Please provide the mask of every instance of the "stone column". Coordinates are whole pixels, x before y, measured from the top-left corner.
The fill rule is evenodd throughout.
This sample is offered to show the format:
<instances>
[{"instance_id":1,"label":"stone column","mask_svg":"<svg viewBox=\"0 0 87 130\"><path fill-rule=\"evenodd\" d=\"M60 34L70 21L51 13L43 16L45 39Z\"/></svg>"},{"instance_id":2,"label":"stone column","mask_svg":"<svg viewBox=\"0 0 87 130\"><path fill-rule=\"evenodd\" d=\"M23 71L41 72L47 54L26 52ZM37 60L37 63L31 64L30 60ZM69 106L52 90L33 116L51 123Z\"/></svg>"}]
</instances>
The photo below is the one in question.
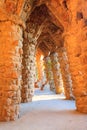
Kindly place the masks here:
<instances>
[{"instance_id":1,"label":"stone column","mask_svg":"<svg viewBox=\"0 0 87 130\"><path fill-rule=\"evenodd\" d=\"M54 91L55 90L55 86L54 82L52 69L52 65L50 57L45 57L44 59L45 69L46 77L49 82L50 86L50 90Z\"/></svg>"},{"instance_id":2,"label":"stone column","mask_svg":"<svg viewBox=\"0 0 87 130\"><path fill-rule=\"evenodd\" d=\"M64 47L60 47L60 49L59 47L57 51L58 53L58 57L61 69L62 76L63 80L64 90L66 98L66 99L70 100L68 99L74 99L74 97L72 91L72 83L71 76L69 70L68 57L67 56L66 49Z\"/></svg>"},{"instance_id":3,"label":"stone column","mask_svg":"<svg viewBox=\"0 0 87 130\"><path fill-rule=\"evenodd\" d=\"M86 48L86 43L85 41L77 42L78 41L77 39L81 40L82 35L83 37L83 32L80 37L78 37L74 35L70 35L66 36L65 42L66 41L68 56L69 58L70 68L73 84L73 90L75 97L76 103L76 107L78 111L82 112L87 113L87 70L86 72L87 68L87 55L85 50L87 47ZM73 43L72 41L71 39L73 39ZM74 46L71 46L72 45Z\"/></svg>"},{"instance_id":4,"label":"stone column","mask_svg":"<svg viewBox=\"0 0 87 130\"><path fill-rule=\"evenodd\" d=\"M65 47L66 47L69 60L71 76L72 76L73 90L75 96L76 102L76 107L78 111L82 112L87 113L87 12L87 1L81 1L79 7L79 2L78 0L76 1L69 1L68 6L69 10L71 10L70 14L70 18L72 14L72 18L65 31L64 39L65 41Z\"/></svg>"},{"instance_id":5,"label":"stone column","mask_svg":"<svg viewBox=\"0 0 87 130\"><path fill-rule=\"evenodd\" d=\"M24 39L23 46L23 58L22 62L23 66L22 73L22 102L27 102L32 101L32 97L34 94L34 89L35 75L36 70L35 69L35 44L33 44L33 42L28 41L30 40Z\"/></svg>"},{"instance_id":6,"label":"stone column","mask_svg":"<svg viewBox=\"0 0 87 130\"><path fill-rule=\"evenodd\" d=\"M6 22L0 21L0 121L6 121L15 120L19 115L19 106L21 99L20 91L21 85L21 63L22 45L22 40L23 42L22 35L22 29L18 24L8 20L4 21Z\"/></svg>"},{"instance_id":7,"label":"stone column","mask_svg":"<svg viewBox=\"0 0 87 130\"><path fill-rule=\"evenodd\" d=\"M56 53L51 53L50 58L51 56L52 67L54 80L55 88L56 94L59 94L63 92L62 79L60 67L60 65L58 61L58 54Z\"/></svg>"}]
</instances>

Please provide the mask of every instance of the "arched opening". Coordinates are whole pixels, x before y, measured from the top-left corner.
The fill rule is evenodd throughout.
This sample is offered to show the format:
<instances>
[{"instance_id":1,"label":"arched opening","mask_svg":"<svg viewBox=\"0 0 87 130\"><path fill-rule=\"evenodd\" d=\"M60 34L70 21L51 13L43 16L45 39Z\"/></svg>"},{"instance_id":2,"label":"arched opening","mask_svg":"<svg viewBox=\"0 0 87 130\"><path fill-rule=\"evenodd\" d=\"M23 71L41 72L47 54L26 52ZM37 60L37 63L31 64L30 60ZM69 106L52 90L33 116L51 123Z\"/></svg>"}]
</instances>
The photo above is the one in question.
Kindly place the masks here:
<instances>
[{"instance_id":1,"label":"arched opening","mask_svg":"<svg viewBox=\"0 0 87 130\"><path fill-rule=\"evenodd\" d=\"M69 75L69 64L67 67L68 62L67 61L66 51L65 51L63 42L64 42L62 37L63 29L62 25L58 22L57 23L54 21L52 13L51 13L45 4L43 4L41 5L36 7L32 12L29 18L26 22L27 23L27 27L24 33L24 46L26 46L24 49L24 63L23 75L24 75L23 79L24 83L22 89L23 95L25 95L25 101L23 102L27 102L32 96L34 89L35 71L32 71L34 66L35 66L35 51L36 53L39 47L42 51L44 55L44 57L48 57L49 55L51 62L52 66L53 76L52 80L49 81L51 86L51 90L55 88L57 94L62 92L63 91L62 86L62 78L64 81L64 90L66 95L66 99L68 99L73 98L72 89L72 83ZM30 86L29 87L29 82L32 82ZM32 58L32 60L30 61L29 62L31 56ZM28 68L30 65L30 71ZM30 98L28 92L30 92ZM32 46L30 49L30 45ZM66 70L64 70L65 68L66 66ZM39 66L41 64L40 62ZM27 75L27 79L26 76L26 74ZM55 16L54 18L56 19ZM34 73L33 75L31 74ZM63 79L62 77L63 74ZM29 63L31 62L31 64ZM25 65L26 63L26 67ZM26 73L27 70L27 74ZM25 76L24 74L25 72ZM67 77L66 75L67 73ZM57 72L58 71L60 72Z\"/></svg>"}]
</instances>

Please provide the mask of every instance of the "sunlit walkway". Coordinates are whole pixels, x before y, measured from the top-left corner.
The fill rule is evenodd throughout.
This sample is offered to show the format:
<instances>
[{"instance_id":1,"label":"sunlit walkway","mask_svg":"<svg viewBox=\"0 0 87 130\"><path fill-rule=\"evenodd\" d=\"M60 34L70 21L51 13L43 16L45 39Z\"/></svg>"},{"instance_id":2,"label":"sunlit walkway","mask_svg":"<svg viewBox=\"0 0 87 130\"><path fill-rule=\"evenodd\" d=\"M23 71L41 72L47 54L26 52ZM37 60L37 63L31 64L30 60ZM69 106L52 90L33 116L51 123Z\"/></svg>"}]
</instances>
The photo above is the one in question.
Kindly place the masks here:
<instances>
[{"instance_id":1,"label":"sunlit walkway","mask_svg":"<svg viewBox=\"0 0 87 130\"><path fill-rule=\"evenodd\" d=\"M19 119L13 122L0 123L0 130L87 130L87 115L79 113L75 111L75 105L74 101L67 101L65 100L63 95L56 95L52 92L48 91L48 89L43 90L45 91L36 90L34 98L32 103L26 103L21 105L21 114Z\"/></svg>"}]
</instances>

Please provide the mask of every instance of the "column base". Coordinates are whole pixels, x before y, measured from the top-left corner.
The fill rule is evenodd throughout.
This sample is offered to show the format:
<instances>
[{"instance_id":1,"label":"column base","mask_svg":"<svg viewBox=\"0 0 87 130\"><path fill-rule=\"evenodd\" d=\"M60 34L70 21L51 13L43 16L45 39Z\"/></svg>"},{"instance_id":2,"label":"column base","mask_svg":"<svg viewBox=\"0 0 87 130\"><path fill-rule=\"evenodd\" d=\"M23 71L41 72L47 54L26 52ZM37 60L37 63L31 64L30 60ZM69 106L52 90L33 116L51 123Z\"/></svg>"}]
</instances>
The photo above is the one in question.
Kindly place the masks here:
<instances>
[{"instance_id":1,"label":"column base","mask_svg":"<svg viewBox=\"0 0 87 130\"><path fill-rule=\"evenodd\" d=\"M65 100L75 100L75 98L73 97L66 97Z\"/></svg>"},{"instance_id":2,"label":"column base","mask_svg":"<svg viewBox=\"0 0 87 130\"><path fill-rule=\"evenodd\" d=\"M49 83L51 92L52 91L55 91L55 88L54 81L52 79Z\"/></svg>"},{"instance_id":3,"label":"column base","mask_svg":"<svg viewBox=\"0 0 87 130\"><path fill-rule=\"evenodd\" d=\"M55 89L56 94L60 94L63 93L63 89L60 87L59 89L59 87Z\"/></svg>"},{"instance_id":4,"label":"column base","mask_svg":"<svg viewBox=\"0 0 87 130\"><path fill-rule=\"evenodd\" d=\"M82 113L87 113L87 96L83 96L79 97L76 97L76 103L77 111L81 112Z\"/></svg>"},{"instance_id":5,"label":"column base","mask_svg":"<svg viewBox=\"0 0 87 130\"><path fill-rule=\"evenodd\" d=\"M66 96L65 100L75 100L75 97L74 96L69 94L65 94L65 98Z\"/></svg>"},{"instance_id":6,"label":"column base","mask_svg":"<svg viewBox=\"0 0 87 130\"><path fill-rule=\"evenodd\" d=\"M32 102L32 97L31 97L27 99L22 99L21 103L25 103Z\"/></svg>"}]
</instances>

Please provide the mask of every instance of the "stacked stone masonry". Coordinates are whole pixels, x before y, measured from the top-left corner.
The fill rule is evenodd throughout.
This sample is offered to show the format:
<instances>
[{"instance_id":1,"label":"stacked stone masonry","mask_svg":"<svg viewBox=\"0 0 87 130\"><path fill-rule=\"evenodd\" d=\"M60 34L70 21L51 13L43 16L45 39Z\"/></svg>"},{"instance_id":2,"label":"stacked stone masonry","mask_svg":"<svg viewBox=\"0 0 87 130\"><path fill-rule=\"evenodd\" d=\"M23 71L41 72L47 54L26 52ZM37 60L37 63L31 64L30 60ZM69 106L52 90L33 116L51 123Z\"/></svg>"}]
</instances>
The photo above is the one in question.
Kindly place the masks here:
<instances>
[{"instance_id":1,"label":"stacked stone masonry","mask_svg":"<svg viewBox=\"0 0 87 130\"><path fill-rule=\"evenodd\" d=\"M49 56L44 58L45 69L46 77L50 85L50 90L54 91L55 90L55 86L54 81L52 69L52 65L50 57Z\"/></svg>"},{"instance_id":2,"label":"stacked stone masonry","mask_svg":"<svg viewBox=\"0 0 87 130\"><path fill-rule=\"evenodd\" d=\"M67 40L67 42L69 49L67 47L67 51L69 55L69 58L70 68L73 84L73 92L75 96L76 102L76 106L78 111L86 113L87 111L87 104L86 106L87 98L87 90L86 86L87 82L86 77L86 56L84 52L82 51L86 49L84 46L85 45L84 42L81 50L81 45L79 44L78 46L78 43L76 39L78 38L76 36L75 39L74 38L74 36L70 35L72 36L67 37L66 42ZM75 40L74 42L74 46L76 46L72 49L71 49L72 47L68 44L69 40L70 42L72 37ZM73 55L72 51L75 52ZM73 44L72 42L71 44Z\"/></svg>"},{"instance_id":3,"label":"stacked stone masonry","mask_svg":"<svg viewBox=\"0 0 87 130\"><path fill-rule=\"evenodd\" d=\"M76 102L76 107L78 111L82 112L87 113L87 0L48 0L46 2L42 0L33 1L31 0L0 0L0 121L5 121L14 120L19 117L19 106L20 102L27 102L32 100L34 90L35 72L35 52L37 40L40 35L45 36L44 40L40 39L42 46L42 50L46 50L47 54L57 51L61 69L64 86L66 98L69 99L74 95ZM59 64L57 60L56 55L53 55L52 58L53 64L52 62L53 74L50 67L48 67L49 60L48 56L45 60L47 78L49 81L52 90L61 83L57 82L60 76L58 71L58 75L56 74L56 70L60 71L59 70ZM44 21L48 19L54 25L56 25L51 28L51 23L49 27L40 29L40 33L38 30L42 23L43 26ZM25 25L27 30L26 37L22 36L22 30ZM68 67L67 62L66 51L67 53L69 66ZM49 39L45 39L48 34ZM63 31L60 33L61 26ZM22 44L23 46L23 56L22 53ZM42 2L42 7L38 8L41 4ZM33 9L35 12L31 13ZM39 15L37 18L37 11ZM47 41L50 44L46 44ZM30 13L33 14L29 16ZM53 84L55 80L55 85ZM50 27L51 29L47 29ZM54 33L52 36L52 32ZM30 19L31 16L31 21ZM56 32L57 29L57 34ZM51 37L51 42L50 40ZM72 83L71 81L72 78ZM21 86L22 83L22 88ZM22 101L21 99L22 96Z\"/></svg>"},{"instance_id":4,"label":"stacked stone masonry","mask_svg":"<svg viewBox=\"0 0 87 130\"><path fill-rule=\"evenodd\" d=\"M62 85L63 81L62 83L62 77L61 72L60 65L58 61L58 54L56 53L52 53L50 56L52 64L53 77L54 77L55 90L56 94L59 94L63 92L63 83Z\"/></svg>"},{"instance_id":5,"label":"stacked stone masonry","mask_svg":"<svg viewBox=\"0 0 87 130\"><path fill-rule=\"evenodd\" d=\"M87 113L87 79L87 73L86 75L87 65L86 59L87 51L86 52L87 44L87 39L86 35L87 29L87 1L83 0L85 1L79 0L75 1L69 0L70 1L65 1L65 3L64 5L62 0L59 1L59 3L55 0L50 0L47 5L48 7L53 13L61 23L63 25L64 29L64 35L63 33L64 41L64 45L67 49L67 54L69 59L70 71L72 79L73 89L74 94L76 101L76 107L78 111L82 112Z\"/></svg>"},{"instance_id":6,"label":"stacked stone masonry","mask_svg":"<svg viewBox=\"0 0 87 130\"><path fill-rule=\"evenodd\" d=\"M0 121L4 121L15 120L19 115L19 105L21 101L21 66L22 56L21 58L22 52L22 40L23 42L22 35L22 28L19 26L10 21L5 21L7 22L0 22Z\"/></svg>"},{"instance_id":7,"label":"stacked stone masonry","mask_svg":"<svg viewBox=\"0 0 87 130\"><path fill-rule=\"evenodd\" d=\"M70 1L68 5L69 9L71 10L72 16L72 20L70 25L68 25L68 28L65 28L66 30L64 37L65 43L65 45L67 49L67 53L69 58L70 70L72 78L73 84L73 91L75 96L76 102L76 107L78 111L82 112L87 113L87 39L86 35L87 31L87 26L85 21L87 18L86 10L87 8L87 1L82 1L79 0L75 1ZM75 5L76 6L71 6L71 5ZM79 7L79 3L80 1L80 5Z\"/></svg>"},{"instance_id":8,"label":"stacked stone masonry","mask_svg":"<svg viewBox=\"0 0 87 130\"><path fill-rule=\"evenodd\" d=\"M72 83L71 76L69 70L68 57L67 56L66 49L64 47L60 47L57 51L58 53L58 57L61 69L62 76L63 80L64 90L66 98L67 99L74 99L73 93L72 90Z\"/></svg>"},{"instance_id":9,"label":"stacked stone masonry","mask_svg":"<svg viewBox=\"0 0 87 130\"><path fill-rule=\"evenodd\" d=\"M23 56L22 65L23 63L22 72L22 82L23 80L22 85L22 102L25 102L32 101L32 97L34 94L34 89L35 75L35 44L34 43L30 43L28 40L24 39L23 46Z\"/></svg>"}]
</instances>

